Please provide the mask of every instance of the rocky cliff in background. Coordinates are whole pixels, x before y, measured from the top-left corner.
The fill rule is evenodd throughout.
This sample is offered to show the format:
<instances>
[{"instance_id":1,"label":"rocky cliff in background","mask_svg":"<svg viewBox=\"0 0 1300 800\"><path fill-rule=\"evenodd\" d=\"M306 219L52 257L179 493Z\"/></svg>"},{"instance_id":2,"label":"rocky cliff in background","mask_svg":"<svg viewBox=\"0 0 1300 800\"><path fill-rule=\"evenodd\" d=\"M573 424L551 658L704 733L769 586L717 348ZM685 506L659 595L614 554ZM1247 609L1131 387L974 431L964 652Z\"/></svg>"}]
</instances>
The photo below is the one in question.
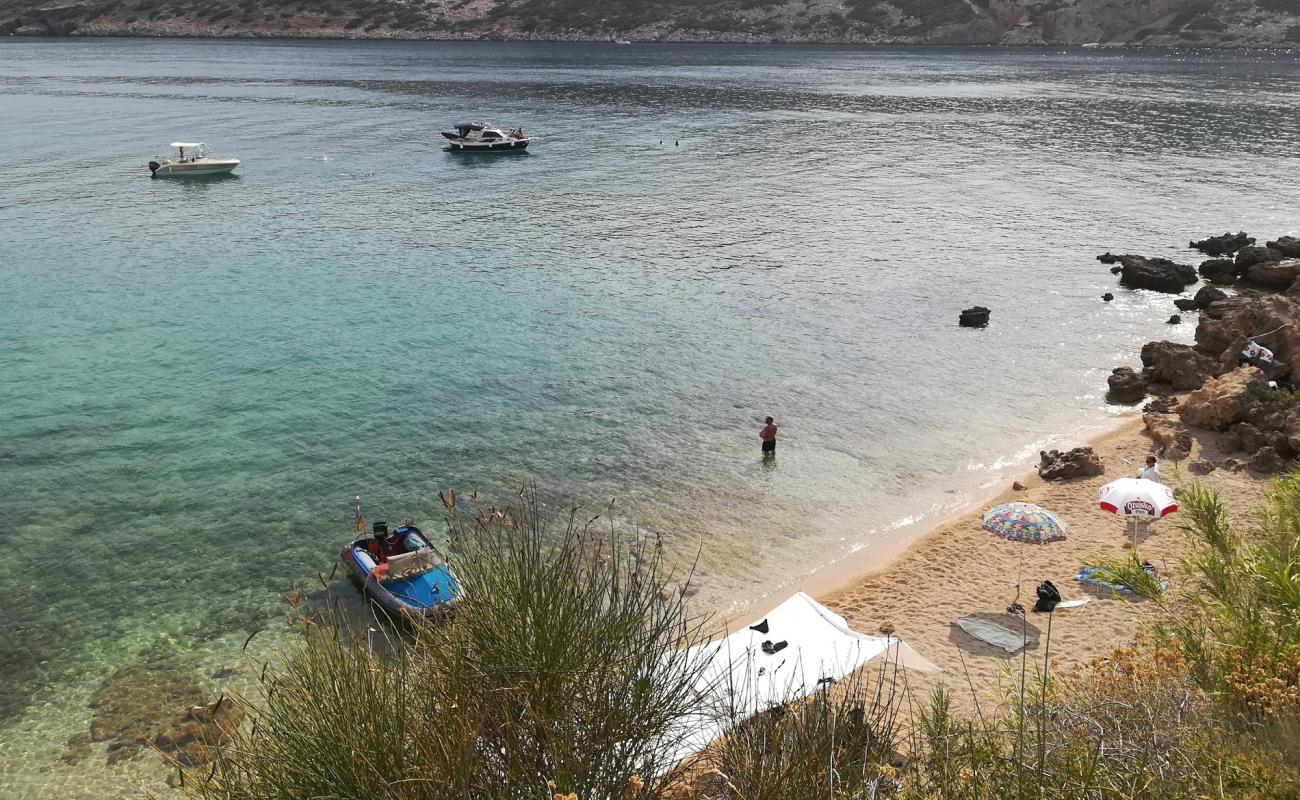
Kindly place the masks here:
<instances>
[{"instance_id":1,"label":"rocky cliff in background","mask_svg":"<svg viewBox=\"0 0 1300 800\"><path fill-rule=\"evenodd\" d=\"M152 36L604 40L623 37L638 41L890 43L1202 45L1255 47L1300 45L1300 0L204 0L0 0L0 33L43 35L148 35Z\"/></svg>"}]
</instances>

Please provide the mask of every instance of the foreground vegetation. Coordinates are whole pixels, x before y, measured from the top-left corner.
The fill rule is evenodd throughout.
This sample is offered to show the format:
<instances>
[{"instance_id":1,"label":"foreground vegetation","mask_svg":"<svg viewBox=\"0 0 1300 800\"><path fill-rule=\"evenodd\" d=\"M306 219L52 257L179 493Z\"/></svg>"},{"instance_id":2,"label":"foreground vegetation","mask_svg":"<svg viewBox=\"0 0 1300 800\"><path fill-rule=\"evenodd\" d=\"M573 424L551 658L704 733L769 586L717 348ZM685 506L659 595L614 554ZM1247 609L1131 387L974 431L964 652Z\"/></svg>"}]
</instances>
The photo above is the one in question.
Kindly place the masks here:
<instances>
[{"instance_id":1,"label":"foreground vegetation","mask_svg":"<svg viewBox=\"0 0 1300 800\"><path fill-rule=\"evenodd\" d=\"M700 665L680 649L703 640L703 626L686 615L682 577L666 574L654 538L595 535L573 515L552 531L526 496L511 510L449 508L452 558L468 593L464 607L444 625L417 625L405 641L371 641L320 616L302 616L302 640L265 673L262 695L243 702L249 719L211 765L186 772L185 789L193 798L532 798L588 800L686 797L740 800L891 798L911 800L1291 798L1300 794L1300 475L1274 483L1259 521L1236 525L1215 495L1194 485L1181 500L1192 550L1184 565L1189 611L1081 671L1053 676L1047 658L1016 664L1008 692L967 717L954 711L950 689L914 697L890 663L868 669L802 702L770 710L739 724L692 764L676 765L672 754L684 720L703 718L715 710L699 708Z\"/></svg>"}]
</instances>

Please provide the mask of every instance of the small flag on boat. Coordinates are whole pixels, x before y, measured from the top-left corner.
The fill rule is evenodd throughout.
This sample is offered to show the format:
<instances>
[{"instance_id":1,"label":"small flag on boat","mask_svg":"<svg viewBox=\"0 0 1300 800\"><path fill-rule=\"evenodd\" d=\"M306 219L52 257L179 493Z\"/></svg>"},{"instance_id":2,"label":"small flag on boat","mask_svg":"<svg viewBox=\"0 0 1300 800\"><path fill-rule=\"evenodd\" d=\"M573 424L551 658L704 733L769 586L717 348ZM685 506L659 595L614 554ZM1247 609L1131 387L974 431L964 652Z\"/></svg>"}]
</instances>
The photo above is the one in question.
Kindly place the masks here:
<instances>
[{"instance_id":1,"label":"small flag on boat","mask_svg":"<svg viewBox=\"0 0 1300 800\"><path fill-rule=\"evenodd\" d=\"M355 514L356 530L362 533L365 529L365 521L362 514L360 497L356 496L354 500Z\"/></svg>"}]
</instances>

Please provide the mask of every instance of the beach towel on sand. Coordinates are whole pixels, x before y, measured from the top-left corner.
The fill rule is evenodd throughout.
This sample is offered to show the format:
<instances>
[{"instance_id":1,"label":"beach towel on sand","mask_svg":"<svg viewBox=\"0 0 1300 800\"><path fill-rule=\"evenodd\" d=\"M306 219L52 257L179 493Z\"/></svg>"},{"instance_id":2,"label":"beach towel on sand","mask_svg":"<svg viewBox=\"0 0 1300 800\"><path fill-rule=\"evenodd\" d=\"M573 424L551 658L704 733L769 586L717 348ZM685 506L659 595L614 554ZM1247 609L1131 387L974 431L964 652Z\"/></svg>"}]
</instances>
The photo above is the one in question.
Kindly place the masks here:
<instances>
[{"instance_id":1,"label":"beach towel on sand","mask_svg":"<svg viewBox=\"0 0 1300 800\"><path fill-rule=\"evenodd\" d=\"M1097 577L1098 569L1087 565L1081 567L1076 577L1079 582L1127 594L1133 594L1133 590L1128 586L1123 584L1107 582ZM1161 579L1159 584L1162 594L1168 587L1168 580Z\"/></svg>"},{"instance_id":2,"label":"beach towel on sand","mask_svg":"<svg viewBox=\"0 0 1300 800\"><path fill-rule=\"evenodd\" d=\"M973 637L991 645L1002 648L1009 653L1013 653L1025 646L1026 641L1021 632L1014 631L991 621L976 617L963 617L953 621L957 626Z\"/></svg>"}]
</instances>

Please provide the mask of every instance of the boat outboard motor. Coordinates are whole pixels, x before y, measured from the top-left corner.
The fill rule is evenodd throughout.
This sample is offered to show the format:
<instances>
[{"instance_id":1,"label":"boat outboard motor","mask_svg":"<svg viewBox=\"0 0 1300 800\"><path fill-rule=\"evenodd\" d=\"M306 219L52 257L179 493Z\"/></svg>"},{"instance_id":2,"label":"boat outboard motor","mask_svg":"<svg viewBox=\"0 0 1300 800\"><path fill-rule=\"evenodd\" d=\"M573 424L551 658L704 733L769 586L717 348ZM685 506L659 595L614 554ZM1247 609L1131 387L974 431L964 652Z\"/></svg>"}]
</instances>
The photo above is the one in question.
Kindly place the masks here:
<instances>
[{"instance_id":1,"label":"boat outboard motor","mask_svg":"<svg viewBox=\"0 0 1300 800\"><path fill-rule=\"evenodd\" d=\"M151 177L156 177L156 173L161 165L156 161L151 160L148 164L148 169L149 167L151 173Z\"/></svg>"}]
</instances>

